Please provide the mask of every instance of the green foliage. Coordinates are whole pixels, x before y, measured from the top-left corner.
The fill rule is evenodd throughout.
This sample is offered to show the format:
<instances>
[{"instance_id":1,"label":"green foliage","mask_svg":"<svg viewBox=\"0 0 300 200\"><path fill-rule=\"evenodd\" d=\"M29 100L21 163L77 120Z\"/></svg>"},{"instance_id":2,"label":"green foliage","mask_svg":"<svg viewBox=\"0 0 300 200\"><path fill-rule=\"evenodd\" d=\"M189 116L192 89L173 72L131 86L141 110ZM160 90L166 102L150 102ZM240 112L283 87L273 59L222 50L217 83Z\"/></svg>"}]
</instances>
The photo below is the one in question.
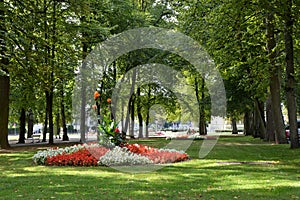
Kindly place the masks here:
<instances>
[{"instance_id":1,"label":"green foliage","mask_svg":"<svg viewBox=\"0 0 300 200\"><path fill-rule=\"evenodd\" d=\"M243 112L253 109L254 99L264 102L268 97L271 72L266 46L266 16L270 13L275 15L274 23L276 30L276 36L277 46L273 49L277 53L276 64L284 67L284 36L283 32L286 9L286 1L268 1L262 0L250 2L245 0L218 1L208 0L189 1L121 0L81 0L59 1L55 0L43 1L32 0L26 1L5 1L1 5L1 9L4 13L2 25L7 31L0 30L1 40L5 41L5 55L0 56L9 58L9 66L1 66L0 75L4 72L2 68L8 69L11 78L10 115L10 121L18 121L20 109L27 109L32 108L38 122L44 121L45 115L45 91L54 91L54 112L59 112L61 102L65 103L68 122L71 122L71 103L75 73L77 66L96 45L111 36L132 28L141 27L156 26L176 29L190 36L200 43L208 52L223 76L227 94L228 115L232 117L240 116ZM145 49L128 53L119 58L105 70L102 80L98 80L103 98L111 97L117 81L122 79L123 75L134 67L149 63L159 63L167 65L184 74L185 78L179 81L195 86L195 80L201 80L200 75L196 74L186 61L171 53L153 49ZM139 103L139 108L135 107L135 111L140 112L145 120L153 105L160 104L166 110L169 120L181 120L189 117L184 113L195 113L180 110L180 106L175 92L162 86L158 80L153 83L140 86L141 93L146 95L135 96L134 101ZM295 1L292 8L294 23L294 40L296 80L299 81L299 56L300 52L299 43L299 14L297 10L300 3ZM204 87L204 93L205 114L209 115L210 106L208 90ZM196 91L187 91L191 94Z\"/></svg>"},{"instance_id":2,"label":"green foliage","mask_svg":"<svg viewBox=\"0 0 300 200\"><path fill-rule=\"evenodd\" d=\"M108 114L104 114L99 125L98 126L100 132L99 141L99 142L101 145L111 147L111 144L116 145L114 146L119 146L125 143L125 141L123 138L121 133L118 128L118 123L117 123L112 119L111 118L111 113L109 112L106 113Z\"/></svg>"},{"instance_id":3,"label":"green foliage","mask_svg":"<svg viewBox=\"0 0 300 200\"><path fill-rule=\"evenodd\" d=\"M225 85L227 98L228 112L229 116L236 116L242 114L245 110L252 109L253 105L253 100L257 98L264 102L267 98L270 74L268 66L267 53L265 47L266 42L265 37L265 14L260 5L256 3L251 4L246 1L232 1L226 2L204 1L193 2L185 3L186 9L186 13L180 16L180 22L181 30L185 30L185 33L194 38L201 43L211 56L223 77Z\"/></svg>"}]
</instances>

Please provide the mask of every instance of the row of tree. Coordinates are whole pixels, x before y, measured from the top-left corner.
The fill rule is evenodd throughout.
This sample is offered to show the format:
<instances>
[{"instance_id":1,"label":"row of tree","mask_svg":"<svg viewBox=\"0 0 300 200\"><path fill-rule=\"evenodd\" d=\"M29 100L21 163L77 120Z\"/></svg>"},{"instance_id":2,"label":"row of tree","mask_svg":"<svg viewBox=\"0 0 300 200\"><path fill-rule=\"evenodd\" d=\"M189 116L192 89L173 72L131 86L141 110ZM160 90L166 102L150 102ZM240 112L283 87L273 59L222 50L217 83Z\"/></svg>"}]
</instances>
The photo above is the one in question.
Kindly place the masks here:
<instances>
[{"instance_id":1,"label":"row of tree","mask_svg":"<svg viewBox=\"0 0 300 200\"><path fill-rule=\"evenodd\" d=\"M228 115L234 122L237 117L244 115L245 133L248 134L258 136L266 140L275 141L278 143L286 143L283 115L282 114L282 101L286 105L288 112L288 119L284 119L289 122L291 137L291 147L295 148L299 147L297 124L296 84L298 77L295 68L299 63L296 58L299 51L297 44L299 40L298 28L299 26L299 2L290 0L280 1L275 0L271 1L260 0L256 1L207 1L205 0L187 4L181 8L188 10L182 18L182 25L187 34L196 39L205 46L210 53L221 72L225 81L228 103Z\"/></svg>"},{"instance_id":2,"label":"row of tree","mask_svg":"<svg viewBox=\"0 0 300 200\"><path fill-rule=\"evenodd\" d=\"M24 143L26 112L32 109L36 118L36 122L44 123L43 140L46 141L46 133L49 132L49 143L53 143L54 120L64 128L64 140L68 140L66 125L67 121L72 122L71 105L74 81L78 64L82 62L95 45L113 35L137 27L164 24L162 18L169 13L165 13L166 4L157 4L153 1L145 1L129 0L125 1L115 0L105 0L101 1L93 0L86 1L70 0L28 0L24 1L12 0L1 0L1 14L1 69L1 94L5 98L1 98L1 140L1 147L5 148L9 146L7 139L7 130L8 122L19 122L21 132L19 142ZM115 82L110 83L110 78L100 81L107 87ZM26 136L30 137L31 132Z\"/></svg>"},{"instance_id":3,"label":"row of tree","mask_svg":"<svg viewBox=\"0 0 300 200\"><path fill-rule=\"evenodd\" d=\"M251 2L244 0L215 1L211 0L188 1L144 0L28 0L24 1L12 0L1 0L0 21L1 30L0 45L1 60L0 75L0 90L3 98L0 98L0 144L2 149L9 146L7 139L7 127L9 121L20 121L21 130L19 143L25 142L25 118L27 110L32 109L38 122L44 123L43 140L46 141L46 133L50 132L49 143L53 143L54 122L64 130L63 140L68 140L66 124L72 122L71 103L77 67L97 44L104 41L111 36L133 28L153 26L176 29L199 42L210 55L223 77L227 96L227 117L233 121L233 133L237 133L236 122L240 117L244 119L245 134L280 143L286 143L282 110L282 102L287 106L292 148L299 147L297 128L297 107L296 96L297 70L299 49L296 45L299 39L298 33L299 19L299 4L291 0L273 1L260 0ZM153 49L146 49L132 52L117 59L104 72L103 80L99 80L99 91L103 99L110 98L118 80L122 80L124 74L140 64L159 63L172 67L183 74L181 81L193 89L190 93L197 99L199 134L206 134L206 122L210 120L210 97L203 77L185 60L169 52ZM137 117L140 129L145 121L147 128L151 120L149 114L153 105L159 104L164 107L170 121L189 119L188 112L178 116L181 108L175 93L162 85L159 80L152 83L133 88L133 93L128 104L123 106L124 120L122 122L123 130L133 136L134 123L128 123ZM133 71L130 83L134 86L141 78L138 71ZM85 121L81 123L82 142L86 131ZM86 118L84 109L82 119ZM139 137L144 137L140 130Z\"/></svg>"}]
</instances>

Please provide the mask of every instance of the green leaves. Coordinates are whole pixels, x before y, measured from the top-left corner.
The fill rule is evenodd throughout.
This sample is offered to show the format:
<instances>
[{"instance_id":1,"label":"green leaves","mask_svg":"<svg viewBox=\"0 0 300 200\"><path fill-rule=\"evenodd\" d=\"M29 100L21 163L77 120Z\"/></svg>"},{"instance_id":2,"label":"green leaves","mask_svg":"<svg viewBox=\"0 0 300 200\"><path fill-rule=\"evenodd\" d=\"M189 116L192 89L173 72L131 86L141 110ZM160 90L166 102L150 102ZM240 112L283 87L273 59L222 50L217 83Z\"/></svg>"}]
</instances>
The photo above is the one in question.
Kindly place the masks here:
<instances>
[{"instance_id":1,"label":"green leaves","mask_svg":"<svg viewBox=\"0 0 300 200\"><path fill-rule=\"evenodd\" d=\"M100 124L98 126L100 133L100 139L99 143L102 145L106 146L110 146L110 142L117 146L119 146L125 143L125 140L123 139L121 134L118 128L117 129L118 125L112 118L111 120L111 114L108 110L102 117Z\"/></svg>"}]
</instances>

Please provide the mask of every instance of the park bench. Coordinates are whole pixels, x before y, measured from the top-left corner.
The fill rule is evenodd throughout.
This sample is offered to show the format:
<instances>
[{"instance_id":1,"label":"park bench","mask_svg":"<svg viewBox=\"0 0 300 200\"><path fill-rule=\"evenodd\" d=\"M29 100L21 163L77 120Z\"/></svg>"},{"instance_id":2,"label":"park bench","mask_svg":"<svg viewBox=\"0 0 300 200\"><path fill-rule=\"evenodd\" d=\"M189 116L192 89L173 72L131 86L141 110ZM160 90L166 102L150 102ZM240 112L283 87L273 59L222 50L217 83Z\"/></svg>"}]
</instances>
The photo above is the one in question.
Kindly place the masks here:
<instances>
[{"instance_id":1,"label":"park bench","mask_svg":"<svg viewBox=\"0 0 300 200\"><path fill-rule=\"evenodd\" d=\"M39 133L36 133L32 134L30 138L27 138L32 140L32 142L33 144L36 139L38 143L39 141L40 143L40 140L41 134Z\"/></svg>"}]
</instances>

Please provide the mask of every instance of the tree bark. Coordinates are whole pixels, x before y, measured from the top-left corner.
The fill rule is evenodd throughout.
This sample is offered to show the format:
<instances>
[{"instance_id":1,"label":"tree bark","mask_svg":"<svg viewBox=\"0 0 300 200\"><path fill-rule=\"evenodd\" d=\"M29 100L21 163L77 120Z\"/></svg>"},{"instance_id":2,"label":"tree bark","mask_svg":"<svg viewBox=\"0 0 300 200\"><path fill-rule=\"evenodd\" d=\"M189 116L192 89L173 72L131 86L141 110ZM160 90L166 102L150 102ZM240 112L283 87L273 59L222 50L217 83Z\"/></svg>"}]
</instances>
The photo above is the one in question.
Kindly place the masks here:
<instances>
[{"instance_id":1,"label":"tree bark","mask_svg":"<svg viewBox=\"0 0 300 200\"><path fill-rule=\"evenodd\" d=\"M132 74L132 80L130 94L131 95L129 100L128 103L127 111L126 116L125 125L125 129L123 134L127 135L126 134L126 133L128 129L129 128L129 134L130 138L134 138L134 128L132 128L132 126L134 127L134 95L136 80L137 72L135 68L134 67ZM131 125L131 127L130 129L129 127Z\"/></svg>"},{"instance_id":2,"label":"tree bark","mask_svg":"<svg viewBox=\"0 0 300 200\"><path fill-rule=\"evenodd\" d=\"M8 140L8 128L9 108L9 102L10 84L10 80L9 73L7 69L7 65L9 64L9 61L5 54L6 50L5 38L0 38L0 91L0 96L1 94L0 101L1 108L0 111L0 147L4 149L10 148L10 146ZM5 11L3 6L0 11L0 30L5 33L6 32L5 21ZM0 4L3 5L5 1L1 0L0 0ZM1 70L2 71L3 71L7 74L2 74Z\"/></svg>"},{"instance_id":3,"label":"tree bark","mask_svg":"<svg viewBox=\"0 0 300 200\"><path fill-rule=\"evenodd\" d=\"M232 118L232 134L238 134L237 123L235 118Z\"/></svg>"},{"instance_id":4,"label":"tree bark","mask_svg":"<svg viewBox=\"0 0 300 200\"><path fill-rule=\"evenodd\" d=\"M276 138L275 135L275 127L272 109L271 97L270 96L267 100L266 105L266 117L267 121L266 128L266 141L278 143L275 138Z\"/></svg>"},{"instance_id":5,"label":"tree bark","mask_svg":"<svg viewBox=\"0 0 300 200\"><path fill-rule=\"evenodd\" d=\"M27 123L28 127L27 134L27 138L31 138L33 133L34 118L33 114L31 109L29 109L28 113L27 117L28 115L28 125Z\"/></svg>"},{"instance_id":6,"label":"tree bark","mask_svg":"<svg viewBox=\"0 0 300 200\"><path fill-rule=\"evenodd\" d=\"M130 120L131 118L130 123L131 121L130 126L131 126L130 131L130 137L133 138L134 138L134 129L135 123L134 124L135 120L134 119L135 115L134 117L135 113L135 108L134 110L135 105L134 107L135 102L135 98L133 97L131 100L130 115Z\"/></svg>"},{"instance_id":7,"label":"tree bark","mask_svg":"<svg viewBox=\"0 0 300 200\"><path fill-rule=\"evenodd\" d=\"M80 121L80 142L83 143L86 141L85 135L86 129L86 89L87 87L84 79L85 79L84 75L82 75L81 86L81 98ZM85 63L83 63L82 66L82 71L86 70L85 69ZM81 72L82 74L85 72Z\"/></svg>"},{"instance_id":8,"label":"tree bark","mask_svg":"<svg viewBox=\"0 0 300 200\"><path fill-rule=\"evenodd\" d=\"M18 143L25 143L25 135L26 129L25 131L26 123L26 113L24 108L21 109L20 118L20 130Z\"/></svg>"},{"instance_id":9,"label":"tree bark","mask_svg":"<svg viewBox=\"0 0 300 200\"><path fill-rule=\"evenodd\" d=\"M64 97L63 90L62 88L61 95L61 119L63 131L63 135L62 140L65 141L69 141L69 137L68 136L66 122L65 112Z\"/></svg>"},{"instance_id":10,"label":"tree bark","mask_svg":"<svg viewBox=\"0 0 300 200\"><path fill-rule=\"evenodd\" d=\"M48 115L49 119L49 144L53 144L54 143L53 130L54 123L53 122L53 91L50 91L49 94L47 101L47 103L49 106L49 111Z\"/></svg>"},{"instance_id":11,"label":"tree bark","mask_svg":"<svg viewBox=\"0 0 300 200\"><path fill-rule=\"evenodd\" d=\"M146 116L145 124L146 128L145 135L146 138L149 138L149 122L150 120L149 109Z\"/></svg>"},{"instance_id":12,"label":"tree bark","mask_svg":"<svg viewBox=\"0 0 300 200\"><path fill-rule=\"evenodd\" d=\"M85 78L86 79L87 78L85 74L85 71L87 67L87 62L86 64L85 59L88 54L88 45L86 41L87 39L88 41L88 36L86 32L87 31L83 29L82 31L81 29L82 35L82 60L83 60L80 73L81 75L81 100L80 127L80 142L83 143L86 141L85 132L86 134L86 91L87 87ZM80 22L83 23L87 22L86 21L85 15L80 17Z\"/></svg>"},{"instance_id":13,"label":"tree bark","mask_svg":"<svg viewBox=\"0 0 300 200\"><path fill-rule=\"evenodd\" d=\"M59 110L56 114L56 120L55 124L56 122L55 129L56 129L55 132L55 138L61 139L60 134L60 117Z\"/></svg>"},{"instance_id":14,"label":"tree bark","mask_svg":"<svg viewBox=\"0 0 300 200\"><path fill-rule=\"evenodd\" d=\"M49 105L47 103L48 93L47 91L45 92L46 98L46 109L44 123L43 133L43 137L42 142L46 142L46 137L48 130L48 118L49 114L48 116L49 111L49 107L48 107Z\"/></svg>"},{"instance_id":15,"label":"tree bark","mask_svg":"<svg viewBox=\"0 0 300 200\"><path fill-rule=\"evenodd\" d=\"M295 83L295 78L294 61L293 38L292 39L293 29L292 6L292 0L287 0L287 8L285 16L284 38L285 42L285 49L286 55L285 59L286 65L286 94L287 104L290 133L291 148L300 148L298 135L297 118L297 108L296 104Z\"/></svg>"},{"instance_id":16,"label":"tree bark","mask_svg":"<svg viewBox=\"0 0 300 200\"><path fill-rule=\"evenodd\" d=\"M206 119L205 110L205 92L204 94L205 86L205 82L204 78L201 78L202 81L201 86L201 99L200 116L200 131L201 129L200 135L207 135Z\"/></svg>"},{"instance_id":17,"label":"tree bark","mask_svg":"<svg viewBox=\"0 0 300 200\"><path fill-rule=\"evenodd\" d=\"M248 136L250 135L254 135L253 120L253 112L251 111L246 111L244 115L244 135Z\"/></svg>"},{"instance_id":18,"label":"tree bark","mask_svg":"<svg viewBox=\"0 0 300 200\"><path fill-rule=\"evenodd\" d=\"M265 139L266 135L266 126L264 114L264 108L263 103L259 102L258 99L255 99L255 108L256 128L256 132L255 137L260 137L261 139Z\"/></svg>"},{"instance_id":19,"label":"tree bark","mask_svg":"<svg viewBox=\"0 0 300 200\"><path fill-rule=\"evenodd\" d=\"M204 92L204 85L205 83L203 78L200 79L202 79L201 86L201 90L200 92L199 89L199 81L197 76L195 79L195 93L198 104L199 118L198 124L199 130L199 134L202 135L206 135L207 133L205 118L204 100L205 97ZM200 97L200 93L201 91L201 100Z\"/></svg>"},{"instance_id":20,"label":"tree bark","mask_svg":"<svg viewBox=\"0 0 300 200\"><path fill-rule=\"evenodd\" d=\"M50 87L48 103L49 103L49 144L54 144L54 131L53 112L53 105L54 87L54 75L55 65L54 61L56 56L56 31L57 33L56 26L56 7L57 3L56 0L53 0L53 7L52 18L53 22L52 27L52 38L51 36L52 41L51 56L50 65L51 69L50 76Z\"/></svg>"},{"instance_id":21,"label":"tree bark","mask_svg":"<svg viewBox=\"0 0 300 200\"><path fill-rule=\"evenodd\" d=\"M267 128L275 128L272 130L267 130L270 132L275 132L276 142L281 144L286 143L286 141L284 129L284 124L282 112L281 108L280 87L280 75L281 69L280 65L276 65L275 61L276 55L276 51L274 51L276 44L274 30L274 16L272 13L268 13L266 20L267 34L266 32L267 40L267 48L270 66L270 76L271 74L270 81L271 106L272 116L269 120L274 120L274 122L269 122L269 127Z\"/></svg>"},{"instance_id":22,"label":"tree bark","mask_svg":"<svg viewBox=\"0 0 300 200\"><path fill-rule=\"evenodd\" d=\"M8 140L8 126L9 106L9 92L10 80L9 76L1 75L0 76L0 96L1 94L0 103L1 107L0 112L0 145L2 149L6 149L10 148L10 146Z\"/></svg>"},{"instance_id":23,"label":"tree bark","mask_svg":"<svg viewBox=\"0 0 300 200\"><path fill-rule=\"evenodd\" d=\"M149 130L150 114L150 107L151 91L151 87L152 86L148 85L148 93L147 91L148 103L146 109L147 109L146 112L146 117L145 122L146 130L145 137L148 138L149 138Z\"/></svg>"},{"instance_id":24,"label":"tree bark","mask_svg":"<svg viewBox=\"0 0 300 200\"><path fill-rule=\"evenodd\" d=\"M137 112L139 124L139 138L143 138L143 119L141 111L142 112L141 102L139 101L141 101L140 96L141 98L140 93L140 87L138 87L137 90Z\"/></svg>"},{"instance_id":25,"label":"tree bark","mask_svg":"<svg viewBox=\"0 0 300 200\"><path fill-rule=\"evenodd\" d=\"M127 108L126 113L124 124L124 129L122 129L122 137L125 138L126 138L126 133L127 135L128 128L130 124L129 125L130 117L129 113L131 102L131 100L129 100Z\"/></svg>"}]
</instances>

